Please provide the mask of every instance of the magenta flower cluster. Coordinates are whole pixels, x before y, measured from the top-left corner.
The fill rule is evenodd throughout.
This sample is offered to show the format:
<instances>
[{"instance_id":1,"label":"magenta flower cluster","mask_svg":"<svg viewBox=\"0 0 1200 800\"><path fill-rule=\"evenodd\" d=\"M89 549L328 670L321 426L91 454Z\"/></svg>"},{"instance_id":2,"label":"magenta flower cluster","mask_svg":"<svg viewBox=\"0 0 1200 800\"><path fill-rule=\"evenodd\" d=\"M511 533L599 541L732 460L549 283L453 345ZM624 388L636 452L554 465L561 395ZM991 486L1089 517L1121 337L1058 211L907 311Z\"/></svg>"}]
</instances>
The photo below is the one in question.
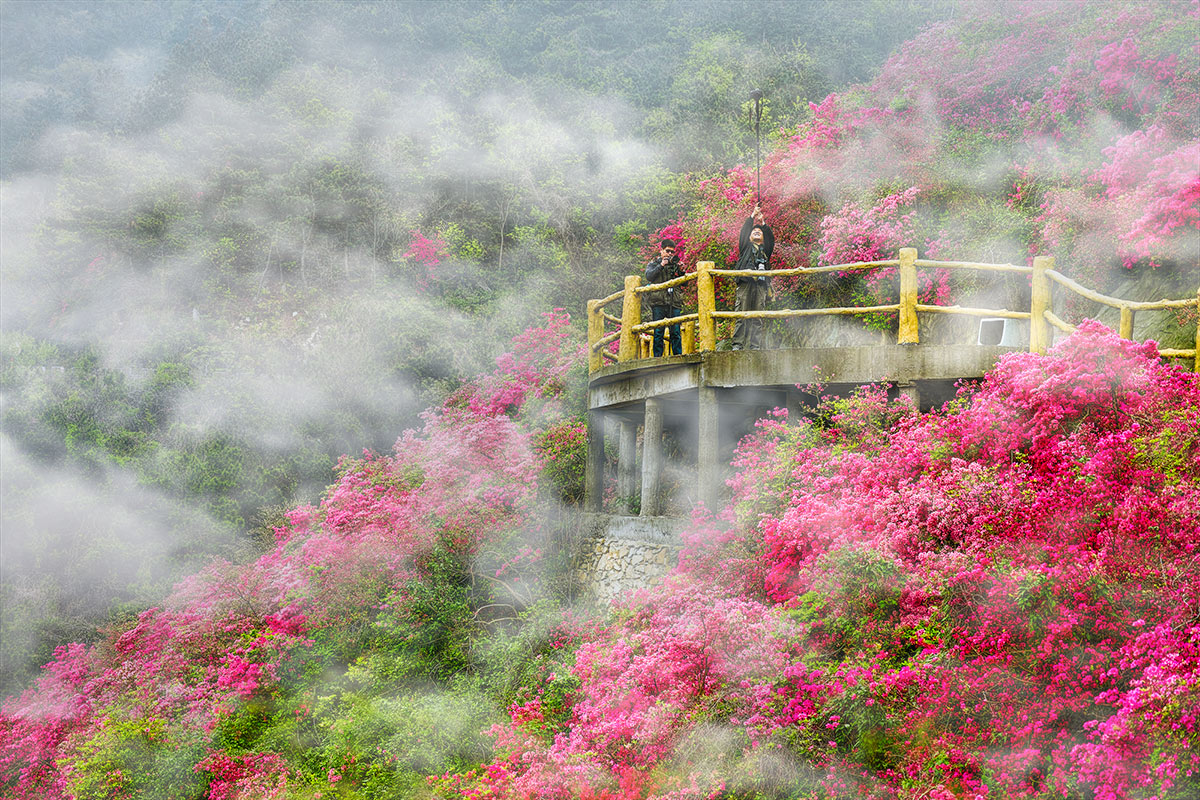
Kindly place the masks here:
<instances>
[{"instance_id":1,"label":"magenta flower cluster","mask_svg":"<svg viewBox=\"0 0 1200 800\"><path fill-rule=\"evenodd\" d=\"M512 710L512 725L495 733L503 757L477 774L443 783L448 793L471 798L703 798L784 785L797 797L992 798L1040 797L1185 798L1200 792L1200 380L1158 361L1153 345L1125 341L1090 322L1046 356L1012 354L941 413L923 415L872 387L851 399L826 398L821 422L793 421L780 409L739 447L734 504L720 515L697 518L675 575L662 587L624 602L614 624L577 648L570 711L548 726L537 695Z\"/></svg>"},{"instance_id":2,"label":"magenta flower cluster","mask_svg":"<svg viewBox=\"0 0 1200 800\"><path fill-rule=\"evenodd\" d=\"M424 429L404 432L392 455L342 459L338 477L319 506L293 509L275 533L276 546L249 564L218 563L180 583L162 606L145 611L134 624L91 647L75 644L60 648L38 682L19 697L7 699L0 711L0 792L14 800L64 800L77 797L135 798L148 777L136 771L154 763L135 754L173 750L188 742L204 745L193 769L209 800L264 800L284 797L298 769L284 753L232 747L222 730L236 714L261 703L291 703L297 719L311 718L310 702L298 695L317 637L328 644L353 631L420 574L420 561L437 546L467 557L523 523L535 505L544 460L533 447L541 426L558 423L566 369L582 360L579 343L569 334L569 317L555 311L516 339L493 372L455 394L441 409L426 412ZM328 783L341 780L341 773L330 769Z\"/></svg>"},{"instance_id":3,"label":"magenta flower cluster","mask_svg":"<svg viewBox=\"0 0 1200 800\"><path fill-rule=\"evenodd\" d=\"M873 82L810 104L810 116L779 132L779 144L763 162L761 203L776 232L778 267L844 262L867 252L886 258L905 245L951 260L992 260L996 236L1023 244L1028 255L1057 255L1061 267L1095 286L1111 279L1106 265L1120 260L1128 267L1174 261L1195 265L1200 216L1200 54L1193 44L1200 35L1200 8L1194 3L1082 2L965 2L955 19L931 27L902 46ZM756 199L753 172L741 166L697 183L698 207L680 221L697 259L733 252L740 223ZM915 192L905 214L866 225L890 199L905 197Z\"/></svg>"}]
</instances>

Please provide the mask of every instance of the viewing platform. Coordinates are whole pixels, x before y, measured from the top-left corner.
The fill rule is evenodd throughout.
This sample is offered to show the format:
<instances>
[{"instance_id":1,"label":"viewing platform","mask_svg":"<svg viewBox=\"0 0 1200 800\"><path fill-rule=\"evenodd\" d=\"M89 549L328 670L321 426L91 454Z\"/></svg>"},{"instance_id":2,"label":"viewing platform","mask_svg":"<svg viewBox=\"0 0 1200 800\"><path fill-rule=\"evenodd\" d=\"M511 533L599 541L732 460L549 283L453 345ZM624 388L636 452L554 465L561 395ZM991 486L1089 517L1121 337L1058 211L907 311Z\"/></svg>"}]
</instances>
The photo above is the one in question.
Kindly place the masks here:
<instances>
[{"instance_id":1,"label":"viewing platform","mask_svg":"<svg viewBox=\"0 0 1200 800\"><path fill-rule=\"evenodd\" d=\"M1195 298L1141 302L1105 296L1084 287L1055 271L1051 257L1037 257L1032 266L918 260L915 248L903 248L897 259L826 267L766 271L769 276L844 274L857 270L894 269L899 283L898 301L890 305L739 312L716 310L715 277L765 274L714 268L712 262L699 262L696 271L661 284L642 285L640 276L626 276L624 289L604 299L589 301L589 408L586 507L600 512L607 496L627 511L655 517L666 512L665 489L670 482L681 508L703 503L712 510L722 501L723 479L737 441L752 430L754 422L776 408L785 408L794 420L817 402L803 387L820 383L823 393L844 394L863 384L888 383L890 394L907 396L925 411L953 398L958 382L980 379L1006 352L1045 352L1057 333L1076 329L1055 313L1054 285L1118 312L1120 336L1132 339L1137 312L1200 307L1200 291ZM737 351L719 349L716 334L718 320L820 317L889 313L898 315L894 341L871 345L819 346ZM972 270L1021 276L1028 281L1029 310L930 305L918 302L918 269ZM695 282L695 312L653 322L641 322L641 295L648 291ZM979 318L967 342L921 344L917 316L937 314ZM683 354L651 357L652 329L680 324ZM1162 357L1191 359L1191 367L1200 373L1200 326L1192 349L1159 349ZM616 439L616 475L605 475L606 438ZM605 312L606 305L621 300L621 316Z\"/></svg>"}]
</instances>

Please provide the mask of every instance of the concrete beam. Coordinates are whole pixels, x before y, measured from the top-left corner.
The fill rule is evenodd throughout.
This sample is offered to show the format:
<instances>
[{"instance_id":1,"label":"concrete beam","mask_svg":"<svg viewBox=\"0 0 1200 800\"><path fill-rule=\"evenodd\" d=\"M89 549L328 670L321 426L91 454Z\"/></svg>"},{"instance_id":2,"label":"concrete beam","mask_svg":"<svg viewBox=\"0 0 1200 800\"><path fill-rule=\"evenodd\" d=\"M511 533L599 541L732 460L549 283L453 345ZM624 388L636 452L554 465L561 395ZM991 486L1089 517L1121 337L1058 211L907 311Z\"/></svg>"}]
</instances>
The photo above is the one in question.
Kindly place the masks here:
<instances>
[{"instance_id":1,"label":"concrete beam","mask_svg":"<svg viewBox=\"0 0 1200 800\"><path fill-rule=\"evenodd\" d=\"M631 369L615 371L598 379L594 377L590 385L589 400L592 407L614 407L632 403L640 403L649 397L656 397L681 392L689 392L695 389L699 382L700 356L693 356L686 362L663 367L650 367L640 371Z\"/></svg>"},{"instance_id":2,"label":"concrete beam","mask_svg":"<svg viewBox=\"0 0 1200 800\"><path fill-rule=\"evenodd\" d=\"M1020 349L996 346L960 345L881 345L832 348L807 348L790 350L719 352L706 354L702 379L708 385L724 387L801 384L813 383L819 378L825 383L858 385L883 381L908 382L926 380L949 380L981 376L995 364L1002 355Z\"/></svg>"},{"instance_id":3,"label":"concrete beam","mask_svg":"<svg viewBox=\"0 0 1200 800\"><path fill-rule=\"evenodd\" d=\"M972 345L864 346L758 351L717 351L673 358L665 365L661 359L647 365L645 359L605 367L592 375L589 396L589 408L615 408L642 403L646 398L689 393L702 385L726 388L759 387L788 387L820 381L829 385L859 385L884 381L903 383L941 381L952 383L960 379L981 377L1006 353L1019 352L1020 348Z\"/></svg>"}]
</instances>

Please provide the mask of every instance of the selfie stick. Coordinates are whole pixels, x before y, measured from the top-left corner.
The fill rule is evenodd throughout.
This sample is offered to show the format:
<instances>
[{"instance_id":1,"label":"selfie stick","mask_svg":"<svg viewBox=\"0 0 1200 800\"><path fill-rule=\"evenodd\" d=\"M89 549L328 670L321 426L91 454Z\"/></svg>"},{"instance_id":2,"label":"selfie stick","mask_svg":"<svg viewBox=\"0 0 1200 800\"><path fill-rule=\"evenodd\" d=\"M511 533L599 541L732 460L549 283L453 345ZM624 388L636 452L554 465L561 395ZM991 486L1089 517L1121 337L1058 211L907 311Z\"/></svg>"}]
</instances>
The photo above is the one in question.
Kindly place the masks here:
<instances>
[{"instance_id":1,"label":"selfie stick","mask_svg":"<svg viewBox=\"0 0 1200 800\"><path fill-rule=\"evenodd\" d=\"M761 145L760 123L761 121L763 92L758 89L754 89L750 94L751 99L755 102L751 111L752 119L755 125L756 139L756 205L761 206L760 179Z\"/></svg>"}]
</instances>

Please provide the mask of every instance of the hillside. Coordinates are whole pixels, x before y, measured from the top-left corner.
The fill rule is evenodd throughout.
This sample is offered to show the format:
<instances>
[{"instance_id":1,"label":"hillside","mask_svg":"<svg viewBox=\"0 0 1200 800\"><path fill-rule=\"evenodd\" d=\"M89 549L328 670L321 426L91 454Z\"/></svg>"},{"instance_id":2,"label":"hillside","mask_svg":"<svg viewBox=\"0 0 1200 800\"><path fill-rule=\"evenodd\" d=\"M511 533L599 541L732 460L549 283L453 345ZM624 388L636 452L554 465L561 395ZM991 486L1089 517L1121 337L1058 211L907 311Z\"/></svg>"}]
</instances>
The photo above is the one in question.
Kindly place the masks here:
<instances>
[{"instance_id":1,"label":"hillside","mask_svg":"<svg viewBox=\"0 0 1200 800\"><path fill-rule=\"evenodd\" d=\"M0 379L6 545L0 575L0 694L19 692L64 641L95 641L97 625L125 624L213 557L244 561L265 544L289 507L318 500L341 454L390 448L400 430L420 424L420 413L490 366L508 341L555 306L575 310L638 260L636 245L687 202L686 172L736 164L752 146L740 109L746 87L760 84L776 97L772 118L801 115L809 100L870 76L891 50L946 10L933 0L871 1L863 18L833 0L807 0L773 8L757 3L386 2L94 2L13 0L0 6L0 186L5 194L0 239Z\"/></svg>"},{"instance_id":2,"label":"hillside","mask_svg":"<svg viewBox=\"0 0 1200 800\"><path fill-rule=\"evenodd\" d=\"M1200 787L1195 709L1200 705L1200 381L1158 361L1152 344L1133 344L1091 323L1047 354L1007 356L979 387L939 413L920 414L872 389L823 403L819 423L770 418L739 449L734 503L715 517L696 517L677 571L664 584L591 619L572 610L558 505L538 482L577 471L585 441L563 413L564 375L581 356L559 314L525 334L493 372L456 395L397 442L394 454L346 460L321 505L292 510L268 553L248 564L215 563L96 647L64 646L35 687L3 706L1 775L12 798L101 797L609 797L809 796L1191 797Z\"/></svg>"},{"instance_id":3,"label":"hillside","mask_svg":"<svg viewBox=\"0 0 1200 800\"><path fill-rule=\"evenodd\" d=\"M901 246L917 247L922 258L1026 264L1034 255L1055 255L1057 268L1089 287L1135 299L1191 296L1197 289L1200 260L1200 64L1194 48L1180 46L1200 36L1200 20L1194 3L964 3L954 20L933 24L897 50L874 79L810 104L810 115L772 131L759 176L751 162L697 181L695 204L661 233L683 241L688 265L702 259L725 263L736 250L737 231L757 201L777 234L776 267L815 266L892 258ZM780 306L839 304L848 296L865 305L895 303L896 282L889 273L862 279L794 279L776 288ZM973 297L980 305L1027 307L1028 287L942 273L922 278L921 301L938 305ZM1140 335L1189 347L1190 327L1162 318L1146 321ZM1077 316L1112 312L1094 303L1076 300L1065 310ZM779 342L797 342L798 332L779 324ZM871 319L868 328L894 328L894 319Z\"/></svg>"},{"instance_id":4,"label":"hillside","mask_svg":"<svg viewBox=\"0 0 1200 800\"><path fill-rule=\"evenodd\" d=\"M1200 782L1200 378L1092 320L1043 355L1013 353L943 408L924 414L877 386L822 400L805 420L776 409L737 448L728 507L693 512L679 562L662 585L602 608L587 604L577 583L574 526L586 447L582 298L608 294L660 236L680 239L686 262L727 261L743 218L759 199L779 238L777 267L874 259L911 244L929 256L1014 261L1053 253L1061 270L1094 287L1149 299L1192 296L1200 283L1200 7L1195 3L968 3L912 5L893 30L864 14L862 40L896 44L891 57L848 59L835 87L833 46L856 29L829 4L799 4L770 26L769 3L731 25L713 5L645 4L676 52L619 46L640 21L633 5L506 5L436 4L313 4L302 27L277 3L173 5L145 25L173 42L162 62L122 37L122 6L89 17L85 5L64 4L53 19L84 61L118 42L128 64L147 59L139 102L96 113L97 85L62 83L54 104L24 85L22 136L5 141L6 236L4 369L5 558L18 522L21 581L4 565L4 639L57 650L35 680L16 679L0 710L0 794L18 800L157 798L161 800L880 798L1195 798ZM707 131L705 117L758 77L774 90L758 198L743 108ZM843 277L779 285L779 305L890 299L894 281ZM53 54L14 56L11 37L45 30L26 6L6 12L5 68L50 81L87 71ZM1029 287L936 277L921 289L926 302L1021 296ZM1140 316L1137 337L1190 347L1195 315ZM848 321L842 336L877 342L896 322L881 314ZM797 42L798 14L830 11L830 29ZM806 331L777 325L773 344L798 344ZM512 79L501 97L482 89L498 71ZM693 128L672 138L671 110Z\"/></svg>"}]
</instances>

